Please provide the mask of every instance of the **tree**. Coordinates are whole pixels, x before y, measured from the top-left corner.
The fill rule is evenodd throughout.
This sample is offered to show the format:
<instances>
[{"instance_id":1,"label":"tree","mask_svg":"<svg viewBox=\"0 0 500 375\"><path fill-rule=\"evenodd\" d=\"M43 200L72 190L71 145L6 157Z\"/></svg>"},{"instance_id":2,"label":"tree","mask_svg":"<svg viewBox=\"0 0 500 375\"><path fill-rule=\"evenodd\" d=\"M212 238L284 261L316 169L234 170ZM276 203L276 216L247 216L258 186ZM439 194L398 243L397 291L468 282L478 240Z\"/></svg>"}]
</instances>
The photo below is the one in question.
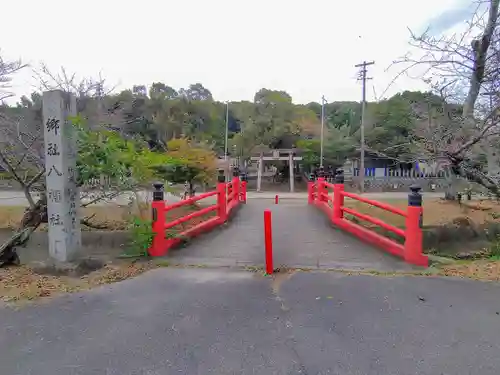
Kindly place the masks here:
<instances>
[{"instance_id":1,"label":"tree","mask_svg":"<svg viewBox=\"0 0 500 375\"><path fill-rule=\"evenodd\" d=\"M0 246L0 266L18 261L18 257L15 249L28 241L32 233L43 223L47 223L47 201L45 179L45 169L42 127L25 126L31 119L25 115L31 111L37 111L40 104L39 95L32 95L32 102L24 97L18 106L0 112L0 165L7 175L17 183L22 190L28 202L28 206L18 227L9 240ZM104 187L94 192L94 197L83 206L110 199L126 192L137 192L143 184L157 178L157 167L179 163L175 159L163 153L157 153L150 150L147 143L138 137L125 138L118 132L110 130L105 127L93 128L81 116L71 119L77 135L78 143L77 175L79 187L91 179L105 177L111 182L110 186ZM41 80L41 84L49 89L62 87L76 94L87 103L89 92L100 96L101 90L85 86L96 87L94 80L87 79L77 83L73 75L68 75L63 68L62 75L54 75L45 68L42 72L48 79ZM103 229L104 226L90 222L90 218L82 218L82 224ZM33 195L34 190L41 192L40 197L36 201ZM87 196L83 192L82 199Z\"/></svg>"},{"instance_id":2,"label":"tree","mask_svg":"<svg viewBox=\"0 0 500 375\"><path fill-rule=\"evenodd\" d=\"M137 96L147 97L147 90L145 85L134 85L132 89L133 94Z\"/></svg>"},{"instance_id":3,"label":"tree","mask_svg":"<svg viewBox=\"0 0 500 375\"><path fill-rule=\"evenodd\" d=\"M104 101L108 103L108 106L107 114L118 117L113 121L113 127L120 130L125 133L130 134L138 134L142 136L151 136L154 115L149 106L149 98L141 93L141 91L136 91L134 94L133 90L124 90L115 95L111 95Z\"/></svg>"},{"instance_id":4,"label":"tree","mask_svg":"<svg viewBox=\"0 0 500 375\"><path fill-rule=\"evenodd\" d=\"M323 155L323 165L335 168L341 167L348 157L352 157L355 153L356 148L354 139L349 136L347 128L342 129L335 129L329 130L324 140ZM321 147L320 139L315 138L313 139L302 139L297 142L297 147L302 151L303 161L303 165L310 170L320 165Z\"/></svg>"},{"instance_id":5,"label":"tree","mask_svg":"<svg viewBox=\"0 0 500 375\"><path fill-rule=\"evenodd\" d=\"M213 98L211 92L200 83L194 83L196 84L191 84L188 89L183 89L183 88L179 90L179 94L188 100L213 100Z\"/></svg>"},{"instance_id":6,"label":"tree","mask_svg":"<svg viewBox=\"0 0 500 375\"><path fill-rule=\"evenodd\" d=\"M213 181L216 175L217 165L217 158L214 152L208 148L206 144L196 144L185 138L171 139L167 144L167 151L166 155L173 160L178 162L172 163L157 167L156 170L162 173L163 178L174 183L181 183L188 182L191 194L194 194L193 185L196 182L203 184L207 184Z\"/></svg>"},{"instance_id":7,"label":"tree","mask_svg":"<svg viewBox=\"0 0 500 375\"><path fill-rule=\"evenodd\" d=\"M285 91L271 90L263 88L256 93L254 97L254 101L256 104L269 105L277 105L281 103L285 103L292 104L292 97L287 93Z\"/></svg>"},{"instance_id":8,"label":"tree","mask_svg":"<svg viewBox=\"0 0 500 375\"><path fill-rule=\"evenodd\" d=\"M149 95L151 99L172 99L177 98L179 94L178 93L175 89L160 82L156 82L152 84L150 88Z\"/></svg>"},{"instance_id":9,"label":"tree","mask_svg":"<svg viewBox=\"0 0 500 375\"><path fill-rule=\"evenodd\" d=\"M77 132L78 146L77 173L79 187L92 179L106 177L112 183L104 190L98 191L91 201L83 206L110 199L119 195L126 191L136 192L138 187L155 178L157 167L177 163L174 159L166 155L150 151L147 144L137 139L127 140L121 137L117 132L105 130L92 130L83 124L80 118L74 118L73 122ZM29 205L18 228L9 240L0 246L0 266L17 260L15 248L27 242L31 234L43 223L47 223L47 202L45 180L45 168L43 158L43 143L39 135L17 134L16 130L17 124L6 119L1 125L3 130L0 145L0 165L6 170L8 175L16 181L23 191ZM88 218L83 218L82 224L92 227L96 227ZM34 190L42 192L40 197L36 202L32 194Z\"/></svg>"},{"instance_id":10,"label":"tree","mask_svg":"<svg viewBox=\"0 0 500 375\"><path fill-rule=\"evenodd\" d=\"M477 1L477 10L464 31L438 37L434 36L428 31L420 35L411 34L411 45L419 54L411 53L395 63L404 65L399 75L404 74L417 67L425 68L424 79L442 99L439 110L429 104L428 111L420 113L416 118L416 127L412 135L413 147L419 150L418 156L432 161L445 160L449 167L451 179L449 183L449 189L446 195L449 200L455 197L456 176L465 177L485 187L500 198L500 192L498 182L484 170L476 160L485 149L489 149L492 140L498 143L499 119L499 99L500 67L499 63L500 47L500 34L498 26L499 6L500 0ZM490 108L480 94L488 92L492 99Z\"/></svg>"}]
</instances>

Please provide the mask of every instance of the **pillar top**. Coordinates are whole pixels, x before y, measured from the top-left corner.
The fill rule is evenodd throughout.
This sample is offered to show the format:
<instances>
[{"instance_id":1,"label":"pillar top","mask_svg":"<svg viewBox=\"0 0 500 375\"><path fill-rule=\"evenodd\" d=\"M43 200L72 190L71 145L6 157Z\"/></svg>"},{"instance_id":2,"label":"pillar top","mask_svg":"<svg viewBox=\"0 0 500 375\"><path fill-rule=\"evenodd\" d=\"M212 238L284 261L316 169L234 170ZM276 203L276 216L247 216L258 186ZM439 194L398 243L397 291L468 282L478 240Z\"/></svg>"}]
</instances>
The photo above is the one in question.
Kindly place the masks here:
<instances>
[{"instance_id":1,"label":"pillar top","mask_svg":"<svg viewBox=\"0 0 500 375\"><path fill-rule=\"evenodd\" d=\"M159 190L160 190L164 188L164 184L165 183L157 181L159 182L154 182L153 185L154 189L158 191Z\"/></svg>"}]
</instances>

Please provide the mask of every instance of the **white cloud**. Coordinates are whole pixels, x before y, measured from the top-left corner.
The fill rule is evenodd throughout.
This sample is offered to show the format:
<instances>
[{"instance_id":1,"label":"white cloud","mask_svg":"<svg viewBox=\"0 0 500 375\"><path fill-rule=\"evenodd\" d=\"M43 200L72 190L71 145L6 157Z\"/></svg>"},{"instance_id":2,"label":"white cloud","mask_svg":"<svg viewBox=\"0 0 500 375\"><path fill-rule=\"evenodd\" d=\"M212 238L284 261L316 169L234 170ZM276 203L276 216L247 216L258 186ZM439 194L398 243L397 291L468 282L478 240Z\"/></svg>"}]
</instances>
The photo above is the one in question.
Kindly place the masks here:
<instances>
[{"instance_id":1,"label":"white cloud","mask_svg":"<svg viewBox=\"0 0 500 375\"><path fill-rule=\"evenodd\" d=\"M472 17L477 7L477 3L473 2L470 0L454 0L450 7L429 20L428 24L423 27L429 27L429 32L435 35L439 35L457 26L463 25L468 20Z\"/></svg>"},{"instance_id":2,"label":"white cloud","mask_svg":"<svg viewBox=\"0 0 500 375\"><path fill-rule=\"evenodd\" d=\"M10 57L20 57L34 65L43 60L53 69L63 66L82 75L94 75L100 71L110 82L119 83L121 88L161 81L176 88L185 87L191 83L200 82L211 90L217 100L252 100L254 93L262 87L287 90L297 102L319 101L322 93L330 100L359 100L361 86L355 81L356 71L354 65L364 59L377 61L370 69L369 98L373 99L373 87L380 96L395 75L395 71L385 72L389 64L407 51L408 28L417 29L435 14L445 10L454 4L454 0L422 0L415 2L397 0L348 2L325 0L210 0L144 0L140 2L109 0L87 0L80 4L59 0L27 0L3 4L3 28L10 37L2 41L2 51ZM27 71L16 78L16 94L31 92L31 75ZM402 89L414 89L422 86L418 81L400 80L387 92L386 96Z\"/></svg>"}]
</instances>

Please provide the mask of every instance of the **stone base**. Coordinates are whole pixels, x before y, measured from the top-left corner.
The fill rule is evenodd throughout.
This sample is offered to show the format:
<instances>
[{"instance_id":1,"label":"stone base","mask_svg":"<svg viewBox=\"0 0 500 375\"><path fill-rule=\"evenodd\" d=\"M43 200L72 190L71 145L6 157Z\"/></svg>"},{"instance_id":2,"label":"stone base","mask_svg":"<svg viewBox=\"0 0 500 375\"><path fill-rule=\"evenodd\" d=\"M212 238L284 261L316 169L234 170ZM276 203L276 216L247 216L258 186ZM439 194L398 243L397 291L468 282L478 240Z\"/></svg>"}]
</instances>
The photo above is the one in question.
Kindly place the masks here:
<instances>
[{"instance_id":1,"label":"stone base","mask_svg":"<svg viewBox=\"0 0 500 375\"><path fill-rule=\"evenodd\" d=\"M71 263L66 263L54 261L53 260L41 261L33 263L32 268L35 273L43 275L77 277L81 277L104 267L105 266L105 262L99 259L93 258L84 258Z\"/></svg>"}]
</instances>

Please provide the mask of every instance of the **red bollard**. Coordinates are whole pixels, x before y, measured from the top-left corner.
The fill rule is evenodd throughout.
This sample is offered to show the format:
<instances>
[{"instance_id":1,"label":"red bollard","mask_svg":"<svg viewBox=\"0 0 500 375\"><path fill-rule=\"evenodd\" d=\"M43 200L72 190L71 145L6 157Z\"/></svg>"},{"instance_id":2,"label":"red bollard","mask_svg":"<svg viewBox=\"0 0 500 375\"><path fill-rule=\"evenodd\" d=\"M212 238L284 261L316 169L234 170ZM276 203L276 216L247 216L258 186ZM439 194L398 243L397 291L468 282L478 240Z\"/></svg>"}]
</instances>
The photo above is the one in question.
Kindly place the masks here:
<instances>
[{"instance_id":1,"label":"red bollard","mask_svg":"<svg viewBox=\"0 0 500 375\"><path fill-rule=\"evenodd\" d=\"M266 274L269 275L273 274L273 263L272 242L272 238L271 211L267 209L264 212L264 225L265 247L266 270Z\"/></svg>"},{"instance_id":2,"label":"red bollard","mask_svg":"<svg viewBox=\"0 0 500 375\"><path fill-rule=\"evenodd\" d=\"M278 204L279 200L279 199L278 195L275 195L275 204Z\"/></svg>"}]
</instances>

